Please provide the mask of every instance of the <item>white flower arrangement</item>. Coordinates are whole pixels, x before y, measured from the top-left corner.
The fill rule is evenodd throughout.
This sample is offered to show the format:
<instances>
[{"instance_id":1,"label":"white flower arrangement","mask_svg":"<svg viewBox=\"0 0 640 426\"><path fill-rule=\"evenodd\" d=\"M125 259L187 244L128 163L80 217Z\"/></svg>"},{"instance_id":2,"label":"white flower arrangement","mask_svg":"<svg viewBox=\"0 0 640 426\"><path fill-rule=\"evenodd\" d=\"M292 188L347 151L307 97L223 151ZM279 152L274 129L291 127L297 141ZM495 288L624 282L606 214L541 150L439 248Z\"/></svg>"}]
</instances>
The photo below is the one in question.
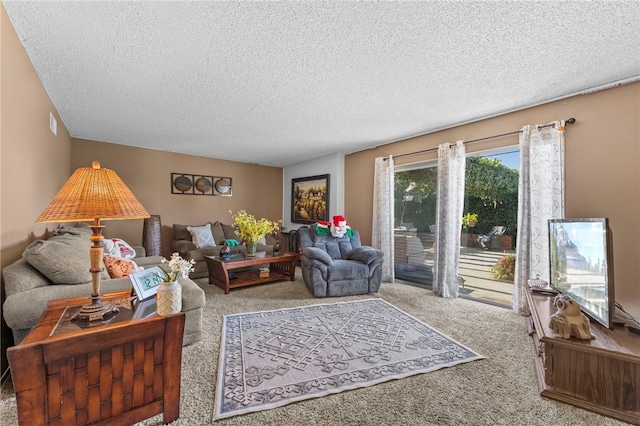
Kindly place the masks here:
<instances>
[{"instance_id":1,"label":"white flower arrangement","mask_svg":"<svg viewBox=\"0 0 640 426\"><path fill-rule=\"evenodd\" d=\"M184 260L177 252L172 254L171 259L168 261L163 258L161 263L168 263L170 271L168 273L164 268L160 267L164 275L161 277L164 282L170 282L177 281L178 277L181 276L184 278L188 278L190 272L194 271L193 266L195 264L195 260Z\"/></svg>"}]
</instances>

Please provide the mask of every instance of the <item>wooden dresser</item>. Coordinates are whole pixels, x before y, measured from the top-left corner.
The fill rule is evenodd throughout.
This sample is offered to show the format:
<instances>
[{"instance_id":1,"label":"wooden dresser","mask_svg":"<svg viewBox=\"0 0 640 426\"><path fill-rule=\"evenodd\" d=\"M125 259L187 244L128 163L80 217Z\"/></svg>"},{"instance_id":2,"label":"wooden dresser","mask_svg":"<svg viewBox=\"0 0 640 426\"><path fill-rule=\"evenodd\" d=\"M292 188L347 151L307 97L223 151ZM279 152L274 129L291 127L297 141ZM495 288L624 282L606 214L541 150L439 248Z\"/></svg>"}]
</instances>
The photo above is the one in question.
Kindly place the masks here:
<instances>
[{"instance_id":1,"label":"wooden dresser","mask_svg":"<svg viewBox=\"0 0 640 426\"><path fill-rule=\"evenodd\" d=\"M7 350L17 403L19 425L41 425L132 424L162 412L164 424L176 420L179 416L182 341L185 317L184 313L163 317L154 315L141 319L129 319L79 330L57 333L59 321L67 308L89 302L87 297L50 301L41 320L20 344ZM129 292L106 294L103 300L127 299Z\"/></svg>"},{"instance_id":2,"label":"wooden dresser","mask_svg":"<svg viewBox=\"0 0 640 426\"><path fill-rule=\"evenodd\" d=\"M549 318L557 311L552 302L554 296L528 291L527 296L532 315L526 318L527 324L534 343L536 354L534 361L541 396L567 403L630 423L640 424L640 335L629 332L625 327L617 326L612 331L591 320L590 330L597 338L587 341L574 338L562 339L549 328Z\"/></svg>"}]
</instances>

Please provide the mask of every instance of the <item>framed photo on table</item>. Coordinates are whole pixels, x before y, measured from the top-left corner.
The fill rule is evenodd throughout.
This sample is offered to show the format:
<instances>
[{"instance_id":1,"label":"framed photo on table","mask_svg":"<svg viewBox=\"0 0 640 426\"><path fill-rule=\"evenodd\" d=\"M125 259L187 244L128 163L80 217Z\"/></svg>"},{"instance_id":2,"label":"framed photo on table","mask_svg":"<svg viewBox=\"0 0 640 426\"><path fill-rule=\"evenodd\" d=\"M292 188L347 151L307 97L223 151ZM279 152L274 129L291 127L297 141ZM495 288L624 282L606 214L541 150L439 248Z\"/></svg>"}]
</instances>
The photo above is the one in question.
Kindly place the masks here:
<instances>
[{"instance_id":1,"label":"framed photo on table","mask_svg":"<svg viewBox=\"0 0 640 426\"><path fill-rule=\"evenodd\" d=\"M158 265L144 270L132 273L129 276L132 282L134 290L139 301L143 301L156 295L158 286L163 282L163 271Z\"/></svg>"},{"instance_id":2,"label":"framed photo on table","mask_svg":"<svg viewBox=\"0 0 640 426\"><path fill-rule=\"evenodd\" d=\"M295 223L310 224L320 221L329 221L329 198L330 178L330 174L321 175L292 179L291 221Z\"/></svg>"}]
</instances>

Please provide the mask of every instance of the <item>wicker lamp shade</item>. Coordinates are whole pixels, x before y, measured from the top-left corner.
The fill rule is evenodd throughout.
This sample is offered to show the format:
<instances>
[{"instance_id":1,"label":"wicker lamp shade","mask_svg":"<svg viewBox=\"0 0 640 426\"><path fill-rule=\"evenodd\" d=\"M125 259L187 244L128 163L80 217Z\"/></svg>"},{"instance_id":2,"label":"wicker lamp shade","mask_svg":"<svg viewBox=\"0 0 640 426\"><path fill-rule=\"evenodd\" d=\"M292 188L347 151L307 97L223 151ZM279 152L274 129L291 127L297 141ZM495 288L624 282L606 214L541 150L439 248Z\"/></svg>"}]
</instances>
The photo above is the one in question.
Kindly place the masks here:
<instances>
[{"instance_id":1,"label":"wicker lamp shade","mask_svg":"<svg viewBox=\"0 0 640 426\"><path fill-rule=\"evenodd\" d=\"M157 256L161 255L161 220L159 215L151 215L150 217L144 219L143 230L142 244L145 249L147 256Z\"/></svg>"},{"instance_id":2,"label":"wicker lamp shade","mask_svg":"<svg viewBox=\"0 0 640 426\"><path fill-rule=\"evenodd\" d=\"M43 212L36 220L36 222L58 222L81 221L92 221L96 219L135 219L149 217L149 213L136 198L114 171L101 168L98 162L94 161L91 168L81 168L76 170Z\"/></svg>"}]
</instances>

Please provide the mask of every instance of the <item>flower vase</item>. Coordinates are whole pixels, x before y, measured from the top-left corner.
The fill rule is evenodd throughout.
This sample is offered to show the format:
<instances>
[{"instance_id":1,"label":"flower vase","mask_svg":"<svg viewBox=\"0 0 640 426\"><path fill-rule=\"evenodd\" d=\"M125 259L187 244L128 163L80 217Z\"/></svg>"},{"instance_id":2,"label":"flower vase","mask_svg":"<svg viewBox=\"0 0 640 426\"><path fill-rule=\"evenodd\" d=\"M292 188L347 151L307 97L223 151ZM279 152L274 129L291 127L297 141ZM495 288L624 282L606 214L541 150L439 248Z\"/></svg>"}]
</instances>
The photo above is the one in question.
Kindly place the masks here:
<instances>
[{"instance_id":1,"label":"flower vase","mask_svg":"<svg viewBox=\"0 0 640 426\"><path fill-rule=\"evenodd\" d=\"M181 286L176 280L171 282L162 282L158 287L156 298L157 308L157 314L160 316L167 316L181 312L182 307Z\"/></svg>"},{"instance_id":2,"label":"flower vase","mask_svg":"<svg viewBox=\"0 0 640 426\"><path fill-rule=\"evenodd\" d=\"M249 257L255 257L256 252L257 244L256 242L251 242L247 241L246 244L246 256Z\"/></svg>"}]
</instances>

